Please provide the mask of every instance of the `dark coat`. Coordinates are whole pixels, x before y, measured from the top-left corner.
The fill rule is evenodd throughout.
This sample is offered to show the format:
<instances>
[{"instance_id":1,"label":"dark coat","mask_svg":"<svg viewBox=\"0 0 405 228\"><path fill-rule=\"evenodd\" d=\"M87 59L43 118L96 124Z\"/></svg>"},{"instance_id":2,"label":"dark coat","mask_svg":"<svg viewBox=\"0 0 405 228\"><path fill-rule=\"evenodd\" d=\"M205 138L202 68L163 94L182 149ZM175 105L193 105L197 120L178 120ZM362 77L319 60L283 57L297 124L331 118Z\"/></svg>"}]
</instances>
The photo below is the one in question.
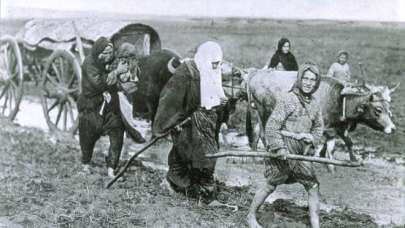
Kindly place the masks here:
<instances>
[{"instance_id":1,"label":"dark coat","mask_svg":"<svg viewBox=\"0 0 405 228\"><path fill-rule=\"evenodd\" d=\"M86 57L82 65L82 79L81 83L82 91L79 97L78 102L78 106L79 112L88 111L97 111L101 106L103 102L103 92L108 91L112 96L111 102L106 105L106 111L112 110L115 113L119 113L119 102L118 98L116 85L109 86L106 82L107 76L109 72L104 64L100 63L97 58L98 54L102 52L104 48L99 48L101 47L97 43L93 45L91 53Z\"/></svg>"},{"instance_id":2,"label":"dark coat","mask_svg":"<svg viewBox=\"0 0 405 228\"><path fill-rule=\"evenodd\" d=\"M215 166L215 161L209 159L205 159L204 155L210 153L216 153L218 150L218 145L215 139L215 132L217 115L215 110L201 110L200 105L200 78L199 73L193 61L190 65L195 75L191 75L185 63L179 66L175 73L164 88L161 94L158 108L152 130L155 135L159 136L186 118L191 116L191 123L183 127L183 130L179 133L173 133L173 149L182 162L189 163L192 168L205 168L213 170Z\"/></svg>"},{"instance_id":3,"label":"dark coat","mask_svg":"<svg viewBox=\"0 0 405 228\"><path fill-rule=\"evenodd\" d=\"M268 67L271 68L276 68L280 61L286 71L298 71L298 65L294 55L290 52L286 54L283 53L282 50L283 45L288 42L291 46L291 42L287 39L285 38L281 38L283 39L280 39L276 53L272 56L270 63Z\"/></svg>"}]
</instances>

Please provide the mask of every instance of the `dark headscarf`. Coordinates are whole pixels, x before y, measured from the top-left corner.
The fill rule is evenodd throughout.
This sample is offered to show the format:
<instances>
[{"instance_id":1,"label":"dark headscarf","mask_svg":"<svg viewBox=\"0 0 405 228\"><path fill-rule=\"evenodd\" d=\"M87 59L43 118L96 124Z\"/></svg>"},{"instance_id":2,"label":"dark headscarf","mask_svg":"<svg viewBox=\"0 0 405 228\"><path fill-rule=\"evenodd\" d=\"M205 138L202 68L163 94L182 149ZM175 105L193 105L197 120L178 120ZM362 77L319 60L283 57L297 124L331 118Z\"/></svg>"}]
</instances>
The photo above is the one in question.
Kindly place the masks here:
<instances>
[{"instance_id":1,"label":"dark headscarf","mask_svg":"<svg viewBox=\"0 0 405 228\"><path fill-rule=\"evenodd\" d=\"M127 58L136 57L136 49L135 45L126 42L121 44L117 51L117 58Z\"/></svg>"},{"instance_id":2,"label":"dark headscarf","mask_svg":"<svg viewBox=\"0 0 405 228\"><path fill-rule=\"evenodd\" d=\"M299 68L297 76L297 79L294 84L291 90L293 92L298 96L300 100L306 102L304 103L308 103L312 98L312 94L316 92L320 85L321 79L320 71L319 70L317 66L317 65L312 62L307 62L302 65ZM314 89L309 93L311 94L304 94L302 91L302 78L304 74L306 71L310 71L316 75L316 83Z\"/></svg>"},{"instance_id":3,"label":"dark headscarf","mask_svg":"<svg viewBox=\"0 0 405 228\"><path fill-rule=\"evenodd\" d=\"M111 45L112 47L112 44L107 38L102 36L103 37L99 37L93 45L91 51L91 55L94 61L101 67L103 67L103 63L101 63L98 57L104 50L107 46Z\"/></svg>"},{"instance_id":4,"label":"dark headscarf","mask_svg":"<svg viewBox=\"0 0 405 228\"><path fill-rule=\"evenodd\" d=\"M281 38L278 43L277 51L276 52L272 57L270 63L269 68L276 68L279 63L281 62L283 66L286 71L297 71L298 69L298 65L294 56L290 51L286 54L282 52L282 48L287 41L290 45L291 48L291 42L286 38Z\"/></svg>"}]
</instances>

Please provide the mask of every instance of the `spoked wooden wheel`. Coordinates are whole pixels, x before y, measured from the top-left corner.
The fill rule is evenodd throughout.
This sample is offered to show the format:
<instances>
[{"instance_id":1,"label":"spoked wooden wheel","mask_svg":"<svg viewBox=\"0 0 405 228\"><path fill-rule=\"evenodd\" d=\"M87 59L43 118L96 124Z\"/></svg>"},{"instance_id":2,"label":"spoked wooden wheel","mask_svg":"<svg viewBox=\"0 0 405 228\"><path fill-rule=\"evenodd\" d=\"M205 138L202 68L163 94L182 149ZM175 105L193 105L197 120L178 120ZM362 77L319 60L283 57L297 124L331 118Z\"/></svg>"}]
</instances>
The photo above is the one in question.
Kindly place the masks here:
<instances>
[{"instance_id":1,"label":"spoked wooden wheel","mask_svg":"<svg viewBox=\"0 0 405 228\"><path fill-rule=\"evenodd\" d=\"M75 133L78 127L78 114L76 102L81 88L80 84L81 82L81 71L80 66L74 55L70 52L65 50L55 50L49 58L46 63L43 71L41 101L45 117L50 130L53 131L64 131L73 134Z\"/></svg>"},{"instance_id":2,"label":"spoked wooden wheel","mask_svg":"<svg viewBox=\"0 0 405 228\"><path fill-rule=\"evenodd\" d=\"M0 38L0 117L6 118L12 121L16 116L19 109L19 105L21 101L23 93L23 69L21 53L17 41L13 37L9 36L4 36Z\"/></svg>"}]
</instances>

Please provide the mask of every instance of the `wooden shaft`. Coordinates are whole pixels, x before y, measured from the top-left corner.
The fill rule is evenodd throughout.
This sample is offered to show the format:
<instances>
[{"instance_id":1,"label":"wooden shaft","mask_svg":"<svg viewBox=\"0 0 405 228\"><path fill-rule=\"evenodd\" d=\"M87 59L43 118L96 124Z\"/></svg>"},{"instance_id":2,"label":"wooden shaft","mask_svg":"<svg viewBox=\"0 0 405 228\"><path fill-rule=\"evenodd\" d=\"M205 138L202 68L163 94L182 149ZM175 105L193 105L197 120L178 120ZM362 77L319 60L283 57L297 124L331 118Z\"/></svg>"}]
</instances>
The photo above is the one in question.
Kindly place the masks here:
<instances>
[{"instance_id":1,"label":"wooden shaft","mask_svg":"<svg viewBox=\"0 0 405 228\"><path fill-rule=\"evenodd\" d=\"M294 154L287 154L285 157L290 160L296 160L314 162L320 163L329 164L340 166L351 167L358 167L364 165L358 162L354 162L339 160L333 160L325 158L317 157L306 156ZM207 158L211 158L214 159L218 158L231 156L234 157L259 157L276 158L280 159L282 158L278 155L270 152L260 152L240 151L236 152L232 151L227 151L225 152L221 152L213 154L206 155Z\"/></svg>"},{"instance_id":2,"label":"wooden shaft","mask_svg":"<svg viewBox=\"0 0 405 228\"><path fill-rule=\"evenodd\" d=\"M181 127L190 121L191 119L192 118L188 117L180 123L163 134L157 137L152 140L140 150L133 155L131 157L126 163L123 169L107 184L106 188L108 188L112 186L126 171L129 167L132 161L138 156L154 144L160 139L165 137L171 133L171 130L175 128L176 127Z\"/></svg>"}]
</instances>

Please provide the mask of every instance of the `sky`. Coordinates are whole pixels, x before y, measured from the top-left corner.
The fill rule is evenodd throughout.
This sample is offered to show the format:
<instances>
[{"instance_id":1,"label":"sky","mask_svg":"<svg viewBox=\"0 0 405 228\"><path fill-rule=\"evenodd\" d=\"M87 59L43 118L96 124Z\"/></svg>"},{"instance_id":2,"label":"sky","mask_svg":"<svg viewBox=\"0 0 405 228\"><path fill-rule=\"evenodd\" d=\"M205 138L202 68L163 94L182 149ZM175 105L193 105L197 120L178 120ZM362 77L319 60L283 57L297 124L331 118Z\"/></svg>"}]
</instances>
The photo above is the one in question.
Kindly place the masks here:
<instances>
[{"instance_id":1,"label":"sky","mask_svg":"<svg viewBox=\"0 0 405 228\"><path fill-rule=\"evenodd\" d=\"M22 14L14 15L15 9L26 8L36 8L56 10L81 11L92 11L120 13L139 15L178 16L213 17L258 17L281 18L320 19L354 20L381 21L405 21L405 0L276 0L165 0L121 0L117 1L111 0L38 0L34 1L30 0L0 0L1 4L1 17L20 17ZM29 17L30 11L23 15Z\"/></svg>"}]
</instances>

